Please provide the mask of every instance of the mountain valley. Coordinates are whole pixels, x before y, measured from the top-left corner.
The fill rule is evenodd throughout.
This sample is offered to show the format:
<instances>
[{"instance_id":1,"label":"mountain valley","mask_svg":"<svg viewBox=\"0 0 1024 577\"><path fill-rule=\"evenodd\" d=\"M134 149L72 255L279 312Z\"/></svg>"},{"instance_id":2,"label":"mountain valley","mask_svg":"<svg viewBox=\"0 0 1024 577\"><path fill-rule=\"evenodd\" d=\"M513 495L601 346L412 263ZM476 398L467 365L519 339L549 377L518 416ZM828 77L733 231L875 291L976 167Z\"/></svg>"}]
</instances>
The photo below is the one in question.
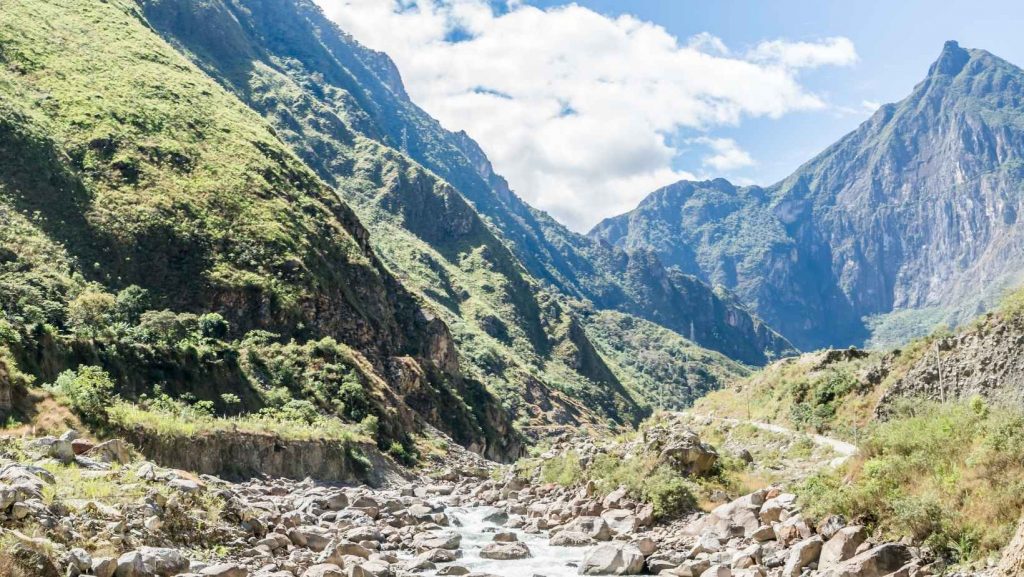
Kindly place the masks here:
<instances>
[{"instance_id":1,"label":"mountain valley","mask_svg":"<svg viewBox=\"0 0 1024 577\"><path fill-rule=\"evenodd\" d=\"M1024 400L1021 194L1024 189L1024 71L992 54L949 42L907 99L882 106L862 125L772 187L737 186L724 179L679 182L654 191L633 210L580 235L518 197L469 133L450 131L412 101L395 62L341 30L313 0L0 0L0 574L15 577L337 577L643 575L690 577L883 577L1019 575L1024 552Z\"/></svg>"}]
</instances>

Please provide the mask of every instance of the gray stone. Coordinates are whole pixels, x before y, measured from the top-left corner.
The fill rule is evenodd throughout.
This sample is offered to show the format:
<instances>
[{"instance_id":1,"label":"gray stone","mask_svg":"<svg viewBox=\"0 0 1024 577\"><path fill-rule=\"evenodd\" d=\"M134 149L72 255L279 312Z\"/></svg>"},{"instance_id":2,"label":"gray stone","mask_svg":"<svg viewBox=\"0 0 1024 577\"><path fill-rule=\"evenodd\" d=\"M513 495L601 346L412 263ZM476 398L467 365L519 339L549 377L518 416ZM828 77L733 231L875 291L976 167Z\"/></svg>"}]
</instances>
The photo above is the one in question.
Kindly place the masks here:
<instances>
[{"instance_id":1,"label":"gray stone","mask_svg":"<svg viewBox=\"0 0 1024 577\"><path fill-rule=\"evenodd\" d=\"M644 558L638 548L632 545L620 543L603 543L589 550L579 566L579 573L586 575L633 575L638 574L642 571L644 564Z\"/></svg>"}]
</instances>

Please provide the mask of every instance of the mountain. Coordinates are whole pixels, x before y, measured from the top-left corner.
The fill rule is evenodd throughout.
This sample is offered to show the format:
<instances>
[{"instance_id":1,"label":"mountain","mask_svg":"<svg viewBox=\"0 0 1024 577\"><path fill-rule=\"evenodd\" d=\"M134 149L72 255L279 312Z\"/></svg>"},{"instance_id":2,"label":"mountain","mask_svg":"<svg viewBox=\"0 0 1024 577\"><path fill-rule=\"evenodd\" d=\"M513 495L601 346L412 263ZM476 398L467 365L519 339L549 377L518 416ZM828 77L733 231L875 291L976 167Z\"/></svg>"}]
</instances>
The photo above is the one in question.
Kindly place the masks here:
<instances>
[{"instance_id":1,"label":"mountain","mask_svg":"<svg viewBox=\"0 0 1024 577\"><path fill-rule=\"evenodd\" d=\"M308 0L225 1L198 4L172 0L148 0L142 3L148 20L173 44L192 56L193 61L273 122L280 136L324 179L336 185L352 171L352 154L346 151L358 135L402 153L447 182L486 223L486 233L502 245L522 273L570 298L589 300L601 309L613 309L640 316L694 338L697 343L749 364L759 364L793 350L787 341L733 302L721 298L701 282L670 276L651 254L638 258L576 234L524 203L492 168L480 147L465 133L451 133L409 99L395 65L384 55L361 46L325 17L317 6ZM402 225L430 245L448 241L452 231L440 231L436 214L402 214ZM441 248L449 260L461 249L450 246ZM345 196L349 201L368 210L367 196L362 201ZM394 201L385 210L395 211L402 201ZM363 218L371 224L376 219L364 213ZM448 202L463 202L453 197Z\"/></svg>"},{"instance_id":2,"label":"mountain","mask_svg":"<svg viewBox=\"0 0 1024 577\"><path fill-rule=\"evenodd\" d=\"M656 406L687 406L698 396L750 371L746 366L789 351L789 344L724 294L719 295L697 280L665 270L653 254L628 255L567 231L514 196L467 135L449 132L409 101L391 60L357 44L303 0L155 0L94 3L20 1L0 15L0 290L0 412L26 399L25 386L52 383L89 364L103 368L124 400L173 413L316 422L332 417L402 460L421 452L417 438L435 428L491 459L510 459L522 451L521 433L554 425L636 424ZM505 235L519 224L504 207L506 203L584 248L565 250L574 264L552 266L549 237L539 252ZM556 279L557 270L590 270L601 282ZM614 307L657 321L605 310Z\"/></svg>"},{"instance_id":3,"label":"mountain","mask_svg":"<svg viewBox=\"0 0 1024 577\"><path fill-rule=\"evenodd\" d=\"M280 385L285 393L315 397L301 386L319 387L322 407L358 419L372 414L380 420L383 446L395 439L407 444L415 423L430 423L494 458L506 458L520 451L508 414L484 384L461 371L449 328L421 305L378 258L353 210L276 136L270 125L158 37L134 2L25 2L6 2L0 14L0 228L0 355L7 374L29 372L21 381L53 379L60 370L97 362L119 375L124 394L152 393L159 387L208 399L227 410L218 393L230 393L254 410L271 402L269 387ZM298 371L285 378L271 359L243 344L271 340L313 342L324 340L325 350L297 350L311 366L324 364L317 356L343 342L342 358L312 377ZM346 408L333 388L353 381L363 389ZM219 338L243 345L223 345Z\"/></svg>"},{"instance_id":4,"label":"mountain","mask_svg":"<svg viewBox=\"0 0 1024 577\"><path fill-rule=\"evenodd\" d=\"M1024 100L1021 96L1024 71L988 53L948 42L926 76L903 101L882 106L869 120L771 188L737 187L725 181L681 182L656 191L630 213L603 221L589 235L626 251L653 250L668 267L723 286L802 349L859 343L872 336L878 345L905 340L943 322L957 325L991 304L1005 288L1018 282L1024 269L1024 244L1018 220L1024 188Z\"/></svg>"},{"instance_id":5,"label":"mountain","mask_svg":"<svg viewBox=\"0 0 1024 577\"><path fill-rule=\"evenodd\" d=\"M313 3L301 1L229 1L198 4L174 0L149 0L142 3L147 20L167 39L210 75L270 121L277 133L351 205L371 231L371 244L406 286L417 292L452 329L465 368L497 390L504 401L529 422L575 423L596 414L617 422L634 422L648 410L652 380L612 369L594 347L594 338L620 338L624 324L612 335L595 334L609 325L582 323L579 300L587 297L549 275L549 266L535 259L546 251L509 239L523 236L507 207L535 215L492 170L481 149L465 134L448 132L409 100L391 60L356 43L325 18ZM651 318L683 329L695 340L745 362L756 363L789 350L789 345L749 314L690 278L669 278L653 258L630 258L619 250L600 253L606 264L621 269L621 278L636 283L633 312L640 312L639 298ZM696 393L718 386L720 376L744 370L720 355L693 355L726 370L689 370L694 362L679 360L673 374L671 402L687 404ZM634 323L627 325L640 333L623 342L644 342L653 325ZM574 252L578 266L593 269L595 265ZM585 245L600 246L577 235Z\"/></svg>"}]
</instances>

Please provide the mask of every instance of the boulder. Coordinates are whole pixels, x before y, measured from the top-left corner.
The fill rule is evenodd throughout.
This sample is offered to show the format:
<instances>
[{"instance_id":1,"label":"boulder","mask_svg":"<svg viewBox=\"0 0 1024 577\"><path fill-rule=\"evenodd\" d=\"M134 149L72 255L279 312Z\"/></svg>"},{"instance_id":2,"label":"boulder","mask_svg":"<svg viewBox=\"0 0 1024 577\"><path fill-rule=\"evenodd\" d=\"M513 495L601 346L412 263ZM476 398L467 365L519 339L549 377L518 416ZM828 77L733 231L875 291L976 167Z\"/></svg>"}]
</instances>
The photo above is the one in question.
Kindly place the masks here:
<instances>
[{"instance_id":1,"label":"boulder","mask_svg":"<svg viewBox=\"0 0 1024 577\"><path fill-rule=\"evenodd\" d=\"M1024 519L1019 524L1014 537L1004 550L1003 554L998 566L996 575L999 577L1011 577L1019 575L1024 575Z\"/></svg>"},{"instance_id":2,"label":"boulder","mask_svg":"<svg viewBox=\"0 0 1024 577\"><path fill-rule=\"evenodd\" d=\"M659 461L668 465L678 472L684 475L702 475L710 471L717 461L718 455L712 446L701 442L699 435L691 430L676 426L656 426L645 430L643 442L650 450L659 454Z\"/></svg>"},{"instance_id":3,"label":"boulder","mask_svg":"<svg viewBox=\"0 0 1024 577\"><path fill-rule=\"evenodd\" d=\"M494 542L505 543L517 542L518 539L515 533L509 532L498 532L494 534L492 539Z\"/></svg>"},{"instance_id":4,"label":"boulder","mask_svg":"<svg viewBox=\"0 0 1024 577\"><path fill-rule=\"evenodd\" d=\"M820 569L827 569L856 555L856 551L867 538L867 531L861 526L848 526L837 531L823 546L819 563Z\"/></svg>"},{"instance_id":5,"label":"boulder","mask_svg":"<svg viewBox=\"0 0 1024 577\"><path fill-rule=\"evenodd\" d=\"M812 563L817 561L821 552L823 543L821 536L816 535L798 543L792 547L783 569L782 577L799 577L803 568Z\"/></svg>"},{"instance_id":6,"label":"boulder","mask_svg":"<svg viewBox=\"0 0 1024 577\"><path fill-rule=\"evenodd\" d=\"M319 564L311 566L304 571L301 575L301 577L348 577L344 571L338 565L326 563L328 564Z\"/></svg>"},{"instance_id":7,"label":"boulder","mask_svg":"<svg viewBox=\"0 0 1024 577\"><path fill-rule=\"evenodd\" d=\"M458 549L461 542L461 535L452 531L429 531L415 535L413 541L413 546L418 551L423 551L433 549L448 549L453 550Z\"/></svg>"},{"instance_id":8,"label":"boulder","mask_svg":"<svg viewBox=\"0 0 1024 577\"><path fill-rule=\"evenodd\" d=\"M550 545L555 546L576 547L589 546L595 543L595 540L588 535L584 533L576 531L567 531L563 530L551 536L549 541Z\"/></svg>"},{"instance_id":9,"label":"boulder","mask_svg":"<svg viewBox=\"0 0 1024 577\"><path fill-rule=\"evenodd\" d=\"M603 543L588 551L579 567L579 573L585 575L634 575L642 572L644 564L644 557L637 547L628 544L618 543Z\"/></svg>"},{"instance_id":10,"label":"boulder","mask_svg":"<svg viewBox=\"0 0 1024 577\"><path fill-rule=\"evenodd\" d=\"M820 573L824 577L882 577L898 570L907 564L912 556L908 548L904 545L897 543L887 543L872 548Z\"/></svg>"},{"instance_id":11,"label":"boulder","mask_svg":"<svg viewBox=\"0 0 1024 577\"><path fill-rule=\"evenodd\" d=\"M248 571L236 564L230 563L222 563L209 566L199 571L199 574L205 577L248 577Z\"/></svg>"},{"instance_id":12,"label":"boulder","mask_svg":"<svg viewBox=\"0 0 1024 577\"><path fill-rule=\"evenodd\" d=\"M803 539L809 538L813 533L809 525L803 519L801 515L797 514L779 523L773 525L776 539L783 547L787 547L793 543Z\"/></svg>"},{"instance_id":13,"label":"boulder","mask_svg":"<svg viewBox=\"0 0 1024 577\"><path fill-rule=\"evenodd\" d=\"M178 550L167 548L143 547L138 550L127 553L118 558L115 577L170 577L186 571L189 567L189 562Z\"/></svg>"},{"instance_id":14,"label":"boulder","mask_svg":"<svg viewBox=\"0 0 1024 577\"><path fill-rule=\"evenodd\" d=\"M615 534L623 535L627 535L633 532L637 527L637 520L632 511L624 509L609 509L601 513L600 517L605 521Z\"/></svg>"},{"instance_id":15,"label":"boulder","mask_svg":"<svg viewBox=\"0 0 1024 577\"><path fill-rule=\"evenodd\" d=\"M316 552L320 552L326 549L332 540L318 527L314 526L300 526L288 530L287 536L295 546L308 548Z\"/></svg>"},{"instance_id":16,"label":"boulder","mask_svg":"<svg viewBox=\"0 0 1024 577\"><path fill-rule=\"evenodd\" d=\"M481 558L497 560L507 560L522 559L530 557L531 553L526 545L520 542L493 542L484 546L479 553Z\"/></svg>"},{"instance_id":17,"label":"boulder","mask_svg":"<svg viewBox=\"0 0 1024 577\"><path fill-rule=\"evenodd\" d=\"M761 525L758 514L763 501L763 492L755 492L719 506L714 509L710 514L690 526L688 530L694 534L701 535L709 531L726 538L732 536L734 531L749 538Z\"/></svg>"},{"instance_id":18,"label":"boulder","mask_svg":"<svg viewBox=\"0 0 1024 577\"><path fill-rule=\"evenodd\" d=\"M840 515L830 515L819 522L816 528L816 532L826 540L831 539L838 531L846 526L846 520L844 516Z\"/></svg>"},{"instance_id":19,"label":"boulder","mask_svg":"<svg viewBox=\"0 0 1024 577\"><path fill-rule=\"evenodd\" d=\"M94 557L92 561L91 573L96 577L114 577L117 567L117 559L110 557Z\"/></svg>"},{"instance_id":20,"label":"boulder","mask_svg":"<svg viewBox=\"0 0 1024 577\"><path fill-rule=\"evenodd\" d=\"M83 456L102 462L107 463L128 464L131 460L131 454L127 443L120 439L113 439L108 441L101 443L83 453Z\"/></svg>"},{"instance_id":21,"label":"boulder","mask_svg":"<svg viewBox=\"0 0 1024 577\"><path fill-rule=\"evenodd\" d=\"M561 530L577 532L585 534L598 541L607 541L611 539L612 535L612 530L606 521L600 517L583 516L575 518L563 526Z\"/></svg>"},{"instance_id":22,"label":"boulder","mask_svg":"<svg viewBox=\"0 0 1024 577\"><path fill-rule=\"evenodd\" d=\"M701 573L700 572L700 577L732 577L732 573L731 568L725 565L715 565L708 568Z\"/></svg>"},{"instance_id":23,"label":"boulder","mask_svg":"<svg viewBox=\"0 0 1024 577\"><path fill-rule=\"evenodd\" d=\"M606 496L602 502L602 506L606 509L616 508L624 501L627 495L628 491L625 487L620 486Z\"/></svg>"}]
</instances>

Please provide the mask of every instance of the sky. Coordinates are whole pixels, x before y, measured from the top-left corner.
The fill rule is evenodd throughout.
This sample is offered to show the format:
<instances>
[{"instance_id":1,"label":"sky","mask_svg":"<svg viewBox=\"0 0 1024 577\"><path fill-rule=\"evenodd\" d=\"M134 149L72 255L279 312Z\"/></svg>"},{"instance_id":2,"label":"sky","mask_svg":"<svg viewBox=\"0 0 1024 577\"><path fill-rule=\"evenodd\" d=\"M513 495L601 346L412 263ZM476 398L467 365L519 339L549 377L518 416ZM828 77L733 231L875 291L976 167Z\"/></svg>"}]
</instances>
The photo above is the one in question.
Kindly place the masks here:
<instances>
[{"instance_id":1,"label":"sky","mask_svg":"<svg viewBox=\"0 0 1024 577\"><path fill-rule=\"evenodd\" d=\"M602 219L628 211L653 190L681 179L727 178L738 184L770 185L781 179L870 116L880 104L901 100L924 76L946 40L957 40L964 47L985 49L1016 64L1024 64L1024 3L1000 0L964 2L908 0L882 2L708 0L580 0L571 4L558 0L317 0L327 15L366 46L386 52L396 62L411 98L450 130L464 130L480 143L496 168L521 197L577 231L585 232Z\"/></svg>"}]
</instances>

